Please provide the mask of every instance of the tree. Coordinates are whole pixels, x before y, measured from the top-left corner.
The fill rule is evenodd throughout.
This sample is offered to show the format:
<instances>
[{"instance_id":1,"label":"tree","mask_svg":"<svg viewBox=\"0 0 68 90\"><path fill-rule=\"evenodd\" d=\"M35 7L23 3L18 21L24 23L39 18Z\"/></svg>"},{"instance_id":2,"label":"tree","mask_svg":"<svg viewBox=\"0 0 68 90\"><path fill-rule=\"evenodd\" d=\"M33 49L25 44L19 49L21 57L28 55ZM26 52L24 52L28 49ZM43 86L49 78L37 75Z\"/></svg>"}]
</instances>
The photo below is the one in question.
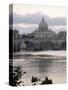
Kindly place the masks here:
<instances>
[{"instance_id":1,"label":"tree","mask_svg":"<svg viewBox=\"0 0 68 90\"><path fill-rule=\"evenodd\" d=\"M12 68L14 67L10 66L9 79L9 85L14 86L21 85L19 84L23 82L18 80L20 79L22 75L21 69L21 66L15 66L13 70Z\"/></svg>"},{"instance_id":2,"label":"tree","mask_svg":"<svg viewBox=\"0 0 68 90\"><path fill-rule=\"evenodd\" d=\"M48 84L52 84L53 83L51 79L48 79L48 77L46 77L45 80L42 81L41 85Z\"/></svg>"}]
</instances>

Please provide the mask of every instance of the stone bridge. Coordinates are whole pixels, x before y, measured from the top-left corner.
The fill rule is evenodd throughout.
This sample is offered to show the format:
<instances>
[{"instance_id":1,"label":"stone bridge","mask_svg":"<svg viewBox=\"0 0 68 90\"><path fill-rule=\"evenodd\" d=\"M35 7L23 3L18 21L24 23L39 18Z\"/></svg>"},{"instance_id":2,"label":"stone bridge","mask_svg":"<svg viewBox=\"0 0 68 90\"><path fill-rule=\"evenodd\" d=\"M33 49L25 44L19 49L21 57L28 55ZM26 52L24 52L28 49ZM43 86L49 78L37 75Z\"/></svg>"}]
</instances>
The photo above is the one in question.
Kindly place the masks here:
<instances>
[{"instance_id":1,"label":"stone bridge","mask_svg":"<svg viewBox=\"0 0 68 90\"><path fill-rule=\"evenodd\" d=\"M23 39L19 41L21 43L18 45L21 45L21 48L23 49L36 50L34 49L39 50L52 50L56 49L54 50L66 49L66 41L64 40L52 40L38 39L31 39L27 38L29 39ZM26 45L26 46L25 47L25 45Z\"/></svg>"}]
</instances>

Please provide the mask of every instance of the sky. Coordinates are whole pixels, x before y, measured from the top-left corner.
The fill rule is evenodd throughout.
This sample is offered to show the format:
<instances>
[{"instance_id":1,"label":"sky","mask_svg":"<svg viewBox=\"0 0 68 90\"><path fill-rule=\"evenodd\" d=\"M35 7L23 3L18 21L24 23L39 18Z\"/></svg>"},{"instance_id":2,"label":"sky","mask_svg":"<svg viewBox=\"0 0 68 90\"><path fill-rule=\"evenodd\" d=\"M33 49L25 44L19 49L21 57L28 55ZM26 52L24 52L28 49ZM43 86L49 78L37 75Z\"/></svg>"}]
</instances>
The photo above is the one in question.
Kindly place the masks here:
<instances>
[{"instance_id":1,"label":"sky","mask_svg":"<svg viewBox=\"0 0 68 90\"><path fill-rule=\"evenodd\" d=\"M17 4L13 4L13 13L11 13L10 14L10 18L12 14L13 14L13 27L14 29L18 29L19 33L22 33L20 34L24 33L27 34L25 33L30 33L38 28L38 26L42 18L43 17L44 17L46 22L47 22L49 28L56 32L63 31L67 30L66 29L66 8L64 7L52 6L38 5L31 5Z\"/></svg>"}]
</instances>

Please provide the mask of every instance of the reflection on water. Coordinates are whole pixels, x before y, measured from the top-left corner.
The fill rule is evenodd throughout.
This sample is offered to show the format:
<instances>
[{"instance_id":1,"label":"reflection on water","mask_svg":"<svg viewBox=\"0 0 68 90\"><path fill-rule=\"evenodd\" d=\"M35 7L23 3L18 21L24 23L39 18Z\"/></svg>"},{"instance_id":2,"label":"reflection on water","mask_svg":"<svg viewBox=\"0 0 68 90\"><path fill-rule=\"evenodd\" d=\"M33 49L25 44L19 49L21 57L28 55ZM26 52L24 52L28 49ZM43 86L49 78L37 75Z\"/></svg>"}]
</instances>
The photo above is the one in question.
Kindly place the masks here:
<instances>
[{"instance_id":1,"label":"reflection on water","mask_svg":"<svg viewBox=\"0 0 68 90\"><path fill-rule=\"evenodd\" d=\"M38 63L39 63L39 72L41 73L46 72L46 74L49 70L49 66L50 68L52 64L52 60L48 60L47 58L47 60L43 60L42 62L41 58Z\"/></svg>"},{"instance_id":2,"label":"reflection on water","mask_svg":"<svg viewBox=\"0 0 68 90\"><path fill-rule=\"evenodd\" d=\"M25 82L28 82L25 84L29 85L29 81L33 75L43 79L44 78L47 76L53 80L53 83L65 83L66 81L66 63L65 54L65 50L64 53L62 55L58 56L58 53L56 56L56 54L53 56L52 52L55 53L53 51L51 52L50 50L49 55L47 54L46 56L46 50L44 55L43 53L39 54L36 52L36 54L32 52L31 54L31 52L27 53L20 52L16 55L14 60L13 61L13 65L21 65L23 69L27 72L23 77L23 80L24 78ZM62 53L62 51L59 51L59 53ZM52 55L50 57L50 51ZM57 50L56 52L58 52Z\"/></svg>"}]
</instances>

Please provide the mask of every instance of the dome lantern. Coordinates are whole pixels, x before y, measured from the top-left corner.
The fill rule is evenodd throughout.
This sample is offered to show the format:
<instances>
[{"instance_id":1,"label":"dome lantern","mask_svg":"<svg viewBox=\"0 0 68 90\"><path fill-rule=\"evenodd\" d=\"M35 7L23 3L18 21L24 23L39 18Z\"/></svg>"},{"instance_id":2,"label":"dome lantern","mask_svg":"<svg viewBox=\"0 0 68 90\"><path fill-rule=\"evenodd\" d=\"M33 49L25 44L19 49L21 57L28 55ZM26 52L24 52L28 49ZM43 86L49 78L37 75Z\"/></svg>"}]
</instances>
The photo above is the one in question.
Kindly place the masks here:
<instances>
[{"instance_id":1,"label":"dome lantern","mask_svg":"<svg viewBox=\"0 0 68 90\"><path fill-rule=\"evenodd\" d=\"M46 31L48 31L48 24L46 23L44 18L42 18L42 20L39 25L39 30Z\"/></svg>"}]
</instances>

